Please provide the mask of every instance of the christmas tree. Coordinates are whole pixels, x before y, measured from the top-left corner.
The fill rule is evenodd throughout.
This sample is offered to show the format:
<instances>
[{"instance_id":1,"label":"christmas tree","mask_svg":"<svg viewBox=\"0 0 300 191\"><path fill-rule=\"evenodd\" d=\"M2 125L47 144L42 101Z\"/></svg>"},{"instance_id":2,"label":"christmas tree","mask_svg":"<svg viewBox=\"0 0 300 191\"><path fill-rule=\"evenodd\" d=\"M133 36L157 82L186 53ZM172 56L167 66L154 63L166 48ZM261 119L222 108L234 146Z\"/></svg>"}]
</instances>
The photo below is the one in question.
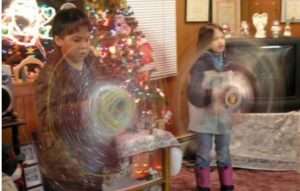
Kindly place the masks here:
<instances>
[{"instance_id":1,"label":"christmas tree","mask_svg":"<svg viewBox=\"0 0 300 191\"><path fill-rule=\"evenodd\" d=\"M158 86L156 82L151 82L151 73L155 68L152 55L153 51L151 45L147 40L143 32L138 29L138 23L134 16L134 12L127 6L126 1L100 1L90 0L86 2L85 9L92 21L92 39L94 52L99 58L99 62L110 76L114 78L120 79L125 83L123 83L135 97L135 101L138 105L140 119L144 119L137 125L145 128L162 127L164 126L171 114L166 108L166 102L164 93Z\"/></svg>"}]
</instances>

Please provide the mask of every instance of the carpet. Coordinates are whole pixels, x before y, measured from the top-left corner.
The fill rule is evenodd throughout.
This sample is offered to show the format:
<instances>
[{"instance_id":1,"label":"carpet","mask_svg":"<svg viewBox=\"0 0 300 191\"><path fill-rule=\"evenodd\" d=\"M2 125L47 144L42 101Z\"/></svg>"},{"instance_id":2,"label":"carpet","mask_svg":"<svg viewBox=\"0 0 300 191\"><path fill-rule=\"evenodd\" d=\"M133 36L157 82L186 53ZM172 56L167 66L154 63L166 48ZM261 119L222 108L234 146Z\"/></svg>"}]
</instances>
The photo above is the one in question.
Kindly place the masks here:
<instances>
[{"instance_id":1,"label":"carpet","mask_svg":"<svg viewBox=\"0 0 300 191\"><path fill-rule=\"evenodd\" d=\"M300 191L300 173L292 171L272 171L252 170L238 169L234 169L235 191ZM172 177L171 188L172 191L194 191L196 183L195 182L194 173L192 168L187 168L185 166L177 176ZM216 168L213 168L211 173L212 185L212 191L219 191L219 182L217 170Z\"/></svg>"}]
</instances>

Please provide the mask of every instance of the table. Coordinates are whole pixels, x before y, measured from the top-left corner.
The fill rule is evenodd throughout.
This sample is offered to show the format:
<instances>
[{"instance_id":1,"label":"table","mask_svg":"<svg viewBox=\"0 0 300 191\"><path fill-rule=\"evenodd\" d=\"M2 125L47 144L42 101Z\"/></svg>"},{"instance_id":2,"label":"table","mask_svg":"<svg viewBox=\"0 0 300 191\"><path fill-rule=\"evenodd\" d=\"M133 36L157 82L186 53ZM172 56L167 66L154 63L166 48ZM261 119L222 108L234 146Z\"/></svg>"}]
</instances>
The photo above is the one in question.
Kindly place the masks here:
<instances>
[{"instance_id":1,"label":"table","mask_svg":"<svg viewBox=\"0 0 300 191\"><path fill-rule=\"evenodd\" d=\"M233 127L231 147L231 152L235 166L239 167L248 168L270 170L300 170L300 112L290 112L286 113L255 113L243 114L236 116L236 121Z\"/></svg>"},{"instance_id":2,"label":"table","mask_svg":"<svg viewBox=\"0 0 300 191\"><path fill-rule=\"evenodd\" d=\"M116 190L119 191L137 191L142 190L147 188L149 189L154 187L152 186L158 186L162 190L166 191L170 191L170 181L171 177L170 166L170 158L171 148L179 146L179 142L178 142L176 137L171 134L170 132L159 129L154 129L150 131L148 130L128 131L118 136L117 141L118 149L122 158L128 158L136 156L142 154L152 152L161 152L161 159L162 165L161 176L150 180L136 180L126 177L111 177L112 181L110 185L104 187L104 191Z\"/></svg>"}]
</instances>

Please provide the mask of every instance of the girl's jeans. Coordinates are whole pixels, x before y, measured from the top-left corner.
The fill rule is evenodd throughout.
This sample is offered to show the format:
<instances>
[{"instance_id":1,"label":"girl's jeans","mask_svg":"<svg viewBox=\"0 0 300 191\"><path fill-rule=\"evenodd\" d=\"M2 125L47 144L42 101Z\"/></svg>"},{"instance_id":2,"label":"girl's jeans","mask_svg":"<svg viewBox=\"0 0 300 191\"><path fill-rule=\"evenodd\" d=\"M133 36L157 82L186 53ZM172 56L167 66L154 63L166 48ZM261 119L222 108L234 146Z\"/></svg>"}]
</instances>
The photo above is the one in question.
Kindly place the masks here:
<instances>
[{"instance_id":1,"label":"girl's jeans","mask_svg":"<svg viewBox=\"0 0 300 191\"><path fill-rule=\"evenodd\" d=\"M198 133L197 138L197 144L198 144L196 156L196 167L199 168L203 168L208 167L210 166L211 158L211 152L213 144L213 139L215 142L215 147L217 158L217 163L218 167L225 167L231 165L230 150L229 151L230 139L230 134L225 134L219 135L204 133Z\"/></svg>"}]
</instances>

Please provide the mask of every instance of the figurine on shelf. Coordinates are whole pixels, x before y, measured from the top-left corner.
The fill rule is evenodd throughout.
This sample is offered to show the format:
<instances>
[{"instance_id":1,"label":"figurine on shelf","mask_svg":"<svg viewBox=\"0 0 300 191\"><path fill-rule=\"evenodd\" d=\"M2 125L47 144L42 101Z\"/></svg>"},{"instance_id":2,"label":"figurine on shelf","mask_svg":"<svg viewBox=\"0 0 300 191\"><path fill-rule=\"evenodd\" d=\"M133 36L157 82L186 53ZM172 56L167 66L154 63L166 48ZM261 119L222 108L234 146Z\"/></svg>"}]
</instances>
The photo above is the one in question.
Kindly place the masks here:
<instances>
[{"instance_id":1,"label":"figurine on shelf","mask_svg":"<svg viewBox=\"0 0 300 191\"><path fill-rule=\"evenodd\" d=\"M40 60L31 55L29 56L28 56L20 62L21 63L14 67L13 66L13 71L15 79L14 78L14 82L19 83L25 82L25 81L29 82L33 82L34 81L38 78L40 71L44 66L44 63Z\"/></svg>"},{"instance_id":2,"label":"figurine on shelf","mask_svg":"<svg viewBox=\"0 0 300 191\"><path fill-rule=\"evenodd\" d=\"M226 38L231 38L232 37L231 33L231 29L229 25L227 24L223 24L222 27L225 39Z\"/></svg>"},{"instance_id":3,"label":"figurine on shelf","mask_svg":"<svg viewBox=\"0 0 300 191\"><path fill-rule=\"evenodd\" d=\"M249 26L247 22L248 21L242 21L241 24L241 30L240 28L241 32L241 36L248 37L250 35L249 30Z\"/></svg>"},{"instance_id":4,"label":"figurine on shelf","mask_svg":"<svg viewBox=\"0 0 300 191\"><path fill-rule=\"evenodd\" d=\"M289 22L286 22L286 24L284 28L283 36L286 37L291 37L292 35L291 27Z\"/></svg>"},{"instance_id":5,"label":"figurine on shelf","mask_svg":"<svg viewBox=\"0 0 300 191\"><path fill-rule=\"evenodd\" d=\"M276 21L273 21L273 24L271 28L273 38L278 38L280 36L281 28L280 24L278 20L274 20Z\"/></svg>"},{"instance_id":6,"label":"figurine on shelf","mask_svg":"<svg viewBox=\"0 0 300 191\"><path fill-rule=\"evenodd\" d=\"M266 32L265 28L267 24L268 20L268 14L266 13L258 14L260 13L254 13L252 17L253 25L254 25L256 29L255 38L265 38L266 36Z\"/></svg>"}]
</instances>

